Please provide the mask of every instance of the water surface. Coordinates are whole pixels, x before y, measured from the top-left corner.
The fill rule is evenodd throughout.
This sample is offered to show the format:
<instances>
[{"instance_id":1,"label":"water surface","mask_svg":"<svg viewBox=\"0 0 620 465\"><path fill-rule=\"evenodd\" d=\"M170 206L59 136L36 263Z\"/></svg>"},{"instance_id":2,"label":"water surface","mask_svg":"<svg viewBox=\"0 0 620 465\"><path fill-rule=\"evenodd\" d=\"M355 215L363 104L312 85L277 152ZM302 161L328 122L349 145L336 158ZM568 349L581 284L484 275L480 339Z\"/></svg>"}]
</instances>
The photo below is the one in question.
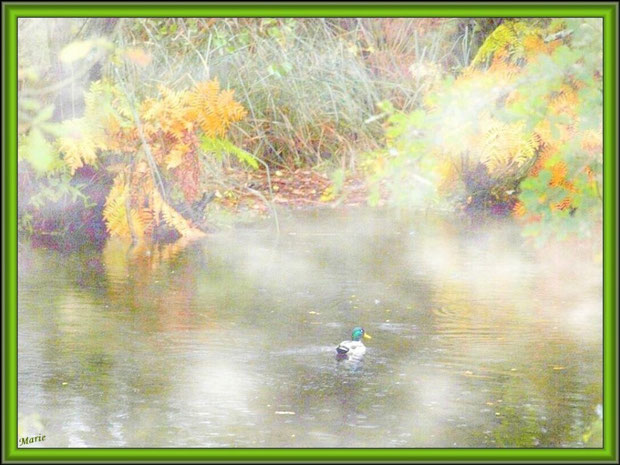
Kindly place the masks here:
<instances>
[{"instance_id":1,"label":"water surface","mask_svg":"<svg viewBox=\"0 0 620 465\"><path fill-rule=\"evenodd\" d=\"M109 240L103 249L64 253L20 244L18 296L18 406L20 435L46 434L42 447L566 447L601 446L587 442L602 401L602 272L592 255L557 244L538 250L521 238L518 227L507 221L477 223L424 216L407 220L359 211L304 213L282 219L282 233L276 238L269 226L220 233L197 243L131 246L119 240ZM360 324L373 336L362 364L337 363L334 348Z\"/></svg>"}]
</instances>

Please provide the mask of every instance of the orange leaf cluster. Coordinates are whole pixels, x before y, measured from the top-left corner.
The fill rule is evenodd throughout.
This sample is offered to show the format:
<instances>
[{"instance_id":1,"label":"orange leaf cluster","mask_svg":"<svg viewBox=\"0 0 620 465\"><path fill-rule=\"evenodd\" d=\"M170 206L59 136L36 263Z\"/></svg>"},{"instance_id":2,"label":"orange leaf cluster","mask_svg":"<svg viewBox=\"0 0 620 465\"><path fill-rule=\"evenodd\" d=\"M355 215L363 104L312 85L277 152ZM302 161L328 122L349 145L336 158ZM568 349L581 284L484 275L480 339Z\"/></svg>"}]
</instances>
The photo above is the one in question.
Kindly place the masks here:
<instances>
[{"instance_id":1,"label":"orange leaf cluster","mask_svg":"<svg viewBox=\"0 0 620 465\"><path fill-rule=\"evenodd\" d=\"M175 181L187 203L191 203L200 198L203 190L201 183L201 166L199 157L200 133L210 137L224 137L232 124L242 119L247 114L242 105L234 100L234 91L221 90L217 80L196 84L191 90L175 91L160 85L158 97L146 99L137 109L141 130L134 118L133 111L119 103L118 94L115 88L99 84L94 85L88 100L91 109L105 103L115 108L95 121L85 121L85 125L99 128L99 130L60 141L67 162L73 171L84 163L94 163L98 150L110 150L130 154L133 160L114 169L118 174L107 198L103 214L110 235L143 237L152 234L155 228L162 221L183 236L198 236L202 232L179 213L159 193L160 185L154 178L157 171L166 179Z\"/></svg>"},{"instance_id":2,"label":"orange leaf cluster","mask_svg":"<svg viewBox=\"0 0 620 465\"><path fill-rule=\"evenodd\" d=\"M596 177L588 163L593 165L600 160L602 149L602 135L599 129L580 130L583 103L581 90L586 86L585 82L568 73L563 79L563 83L554 91L544 96L547 114L536 125L531 133L530 151L524 152L532 156L522 157L521 167L528 158L535 162L526 174L530 177L538 177L542 169L551 173L547 188L554 189L553 197L541 192L538 198L540 204L552 210L564 210L575 207L572 202L579 193L578 173L573 168L569 169L567 147L579 146L582 151L578 156L583 158L585 167L581 173L587 173L589 182L596 185ZM465 88L470 84L459 82L463 80L481 82L490 74L499 83L496 88L503 86L508 89L506 99L502 104L510 106L522 104L528 98L522 88L520 93L511 82L518 82L527 66L539 61L540 57L552 55L560 46L571 47L570 39L565 40L561 33L564 26L558 22L553 31L539 24L520 20L509 20L497 27L480 48L469 69L456 80L456 84ZM482 147L479 152L485 153L485 146L491 149L482 159L491 171L496 166L504 166L512 160L505 155L511 152L505 143L511 135L517 140L523 139L526 134L517 134L505 128L498 129L491 123L483 122L484 136L476 147ZM517 202L513 209L514 215L530 221L540 220L541 216L534 211L529 212L523 203ZM558 191L562 200L558 202ZM532 206L534 210L541 206ZM598 78L596 72L593 77Z\"/></svg>"}]
</instances>

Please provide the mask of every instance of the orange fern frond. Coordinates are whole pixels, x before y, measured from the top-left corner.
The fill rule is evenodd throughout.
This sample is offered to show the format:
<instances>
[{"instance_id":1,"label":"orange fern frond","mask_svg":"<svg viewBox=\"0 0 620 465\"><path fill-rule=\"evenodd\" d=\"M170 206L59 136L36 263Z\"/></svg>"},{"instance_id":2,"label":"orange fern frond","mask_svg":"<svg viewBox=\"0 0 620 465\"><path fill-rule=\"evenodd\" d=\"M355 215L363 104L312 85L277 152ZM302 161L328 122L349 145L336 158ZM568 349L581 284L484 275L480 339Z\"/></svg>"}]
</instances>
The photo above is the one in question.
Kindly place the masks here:
<instances>
[{"instance_id":1,"label":"orange fern frond","mask_svg":"<svg viewBox=\"0 0 620 465\"><path fill-rule=\"evenodd\" d=\"M106 199L103 212L103 216L108 232L111 236L128 237L130 233L129 225L127 220L126 201L127 201L128 189L125 183L123 175L121 174L115 178L113 186Z\"/></svg>"},{"instance_id":2,"label":"orange fern frond","mask_svg":"<svg viewBox=\"0 0 620 465\"><path fill-rule=\"evenodd\" d=\"M513 214L514 216L519 218L524 217L527 211L525 206L522 202L518 201L519 202L516 202L513 208Z\"/></svg>"},{"instance_id":3,"label":"orange fern frond","mask_svg":"<svg viewBox=\"0 0 620 465\"><path fill-rule=\"evenodd\" d=\"M190 238L195 238L205 236L204 232L194 227L189 220L186 219L165 201L161 197L157 191L154 191L153 196L155 203L153 210L159 212L163 220L166 224L174 229L182 236Z\"/></svg>"},{"instance_id":4,"label":"orange fern frond","mask_svg":"<svg viewBox=\"0 0 620 465\"><path fill-rule=\"evenodd\" d=\"M189 109L191 115L195 116L196 120L200 127L208 137L220 137L224 136L231 124L240 120L245 117L247 113L241 104L234 100L234 91L220 91L220 86L218 80L214 80L203 83L198 83L188 95Z\"/></svg>"},{"instance_id":5,"label":"orange fern frond","mask_svg":"<svg viewBox=\"0 0 620 465\"><path fill-rule=\"evenodd\" d=\"M572 200L570 197L566 197L561 201L554 204L551 204L550 207L553 210L565 210L571 207L572 205Z\"/></svg>"},{"instance_id":6,"label":"orange fern frond","mask_svg":"<svg viewBox=\"0 0 620 465\"><path fill-rule=\"evenodd\" d=\"M563 161L559 161L551 166L551 171L552 175L551 179L549 183L550 186L555 187L562 186L566 179L567 169L567 165Z\"/></svg>"}]
</instances>

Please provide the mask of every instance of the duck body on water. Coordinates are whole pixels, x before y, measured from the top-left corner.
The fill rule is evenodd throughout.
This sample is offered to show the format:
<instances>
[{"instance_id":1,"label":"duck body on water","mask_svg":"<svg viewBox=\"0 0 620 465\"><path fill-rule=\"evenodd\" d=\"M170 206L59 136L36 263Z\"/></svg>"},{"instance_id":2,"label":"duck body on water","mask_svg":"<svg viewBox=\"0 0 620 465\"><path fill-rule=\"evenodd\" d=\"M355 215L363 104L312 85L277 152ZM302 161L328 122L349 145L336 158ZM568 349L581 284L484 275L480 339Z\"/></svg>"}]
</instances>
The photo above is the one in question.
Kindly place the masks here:
<instances>
[{"instance_id":1,"label":"duck body on water","mask_svg":"<svg viewBox=\"0 0 620 465\"><path fill-rule=\"evenodd\" d=\"M341 342L336 348L336 358L339 360L361 360L364 356L367 350L365 345L363 344L362 339L371 339L371 336L367 334L362 327L355 327L352 332L352 339Z\"/></svg>"}]
</instances>

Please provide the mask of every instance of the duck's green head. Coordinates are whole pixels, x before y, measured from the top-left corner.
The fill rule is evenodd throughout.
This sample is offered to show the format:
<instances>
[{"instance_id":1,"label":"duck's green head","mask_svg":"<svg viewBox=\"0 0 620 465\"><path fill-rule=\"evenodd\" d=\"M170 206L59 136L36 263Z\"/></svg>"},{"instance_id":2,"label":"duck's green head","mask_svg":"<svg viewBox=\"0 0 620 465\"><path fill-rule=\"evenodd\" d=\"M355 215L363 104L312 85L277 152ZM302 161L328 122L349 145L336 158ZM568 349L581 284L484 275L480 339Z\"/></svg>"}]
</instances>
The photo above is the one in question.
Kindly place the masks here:
<instances>
[{"instance_id":1,"label":"duck's green head","mask_svg":"<svg viewBox=\"0 0 620 465\"><path fill-rule=\"evenodd\" d=\"M355 341L360 341L362 338L371 339L371 336L366 333L364 329L360 327L357 327L353 329L352 336L352 340Z\"/></svg>"}]
</instances>

